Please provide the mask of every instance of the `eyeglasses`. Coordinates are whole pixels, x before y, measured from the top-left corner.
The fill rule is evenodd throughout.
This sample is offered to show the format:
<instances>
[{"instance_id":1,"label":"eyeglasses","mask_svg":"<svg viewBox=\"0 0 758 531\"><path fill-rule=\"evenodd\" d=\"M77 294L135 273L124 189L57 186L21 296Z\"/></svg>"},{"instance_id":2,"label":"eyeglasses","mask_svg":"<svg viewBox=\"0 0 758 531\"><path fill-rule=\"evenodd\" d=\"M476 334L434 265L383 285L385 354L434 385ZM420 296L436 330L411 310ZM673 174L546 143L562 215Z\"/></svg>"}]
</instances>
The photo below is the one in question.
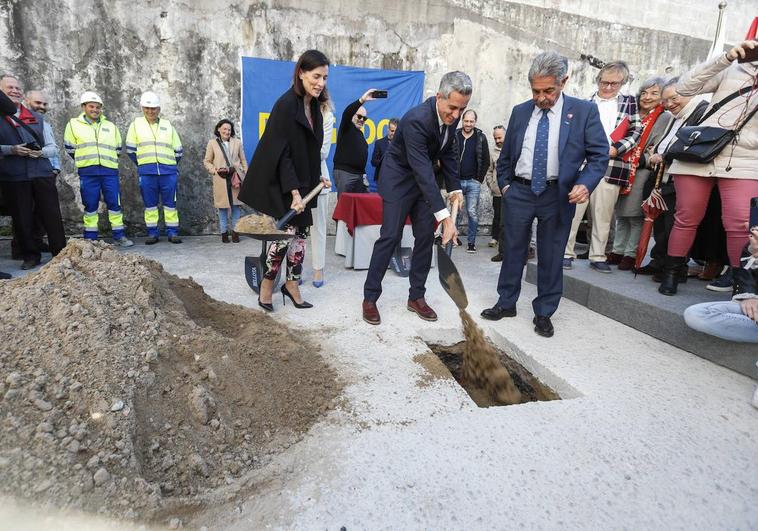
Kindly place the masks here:
<instances>
[{"instance_id":1,"label":"eyeglasses","mask_svg":"<svg viewBox=\"0 0 758 531\"><path fill-rule=\"evenodd\" d=\"M358 121L365 121L367 117L368 116L357 114L356 113L356 117Z\"/></svg>"},{"instance_id":2,"label":"eyeglasses","mask_svg":"<svg viewBox=\"0 0 758 531\"><path fill-rule=\"evenodd\" d=\"M598 85L602 87L615 88L622 86L622 82L618 82L616 81L612 82L608 81L602 81L602 80L598 82Z\"/></svg>"}]
</instances>

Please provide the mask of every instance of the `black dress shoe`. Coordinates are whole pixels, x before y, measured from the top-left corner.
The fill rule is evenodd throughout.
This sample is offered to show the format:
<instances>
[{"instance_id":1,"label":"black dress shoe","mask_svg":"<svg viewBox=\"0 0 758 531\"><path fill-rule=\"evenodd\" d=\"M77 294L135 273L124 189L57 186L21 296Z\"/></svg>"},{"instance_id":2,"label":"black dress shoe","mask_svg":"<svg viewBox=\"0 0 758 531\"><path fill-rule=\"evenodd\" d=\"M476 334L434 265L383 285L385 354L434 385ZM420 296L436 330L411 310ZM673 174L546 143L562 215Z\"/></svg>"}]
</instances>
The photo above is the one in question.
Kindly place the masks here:
<instances>
[{"instance_id":1,"label":"black dress shoe","mask_svg":"<svg viewBox=\"0 0 758 531\"><path fill-rule=\"evenodd\" d=\"M40 260L36 259L26 259L21 266L22 271L23 270L30 270L34 268L38 265L40 264Z\"/></svg>"},{"instance_id":2,"label":"black dress shoe","mask_svg":"<svg viewBox=\"0 0 758 531\"><path fill-rule=\"evenodd\" d=\"M536 325L534 329L537 334L546 337L552 337L554 333L554 328L549 317L545 316L535 316L533 320L533 324Z\"/></svg>"},{"instance_id":3,"label":"black dress shoe","mask_svg":"<svg viewBox=\"0 0 758 531\"><path fill-rule=\"evenodd\" d=\"M501 319L505 317L515 317L517 314L516 308L501 308L496 305L491 308L487 308L480 313L482 317L488 320L496 321Z\"/></svg>"},{"instance_id":4,"label":"black dress shoe","mask_svg":"<svg viewBox=\"0 0 758 531\"><path fill-rule=\"evenodd\" d=\"M495 255L489 259L493 262L502 262L503 259L502 254L499 253Z\"/></svg>"},{"instance_id":5,"label":"black dress shoe","mask_svg":"<svg viewBox=\"0 0 758 531\"><path fill-rule=\"evenodd\" d=\"M159 242L159 238L154 236L151 236L147 238L144 243L147 245L153 245Z\"/></svg>"}]
</instances>

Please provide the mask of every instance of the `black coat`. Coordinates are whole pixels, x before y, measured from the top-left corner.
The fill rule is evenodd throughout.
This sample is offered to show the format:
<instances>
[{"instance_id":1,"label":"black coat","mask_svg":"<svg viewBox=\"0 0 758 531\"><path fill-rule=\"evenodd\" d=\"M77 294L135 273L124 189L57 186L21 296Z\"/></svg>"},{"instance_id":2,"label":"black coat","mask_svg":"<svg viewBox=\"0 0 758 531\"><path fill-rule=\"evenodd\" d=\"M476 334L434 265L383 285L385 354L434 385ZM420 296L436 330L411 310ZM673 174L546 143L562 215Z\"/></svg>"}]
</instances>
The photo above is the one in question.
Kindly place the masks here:
<instances>
[{"instance_id":1,"label":"black coat","mask_svg":"<svg viewBox=\"0 0 758 531\"><path fill-rule=\"evenodd\" d=\"M312 130L305 115L303 98L296 95L291 87L277 100L268 119L264 133L256 149L239 193L239 199L260 212L279 218L289 211L292 200L291 190L297 189L303 197L320 182L321 172L320 152L323 140L323 119L317 100L311 99ZM294 217L291 223L295 226L304 227L312 225L311 208L316 206L318 194L306 206L304 212Z\"/></svg>"}]
</instances>

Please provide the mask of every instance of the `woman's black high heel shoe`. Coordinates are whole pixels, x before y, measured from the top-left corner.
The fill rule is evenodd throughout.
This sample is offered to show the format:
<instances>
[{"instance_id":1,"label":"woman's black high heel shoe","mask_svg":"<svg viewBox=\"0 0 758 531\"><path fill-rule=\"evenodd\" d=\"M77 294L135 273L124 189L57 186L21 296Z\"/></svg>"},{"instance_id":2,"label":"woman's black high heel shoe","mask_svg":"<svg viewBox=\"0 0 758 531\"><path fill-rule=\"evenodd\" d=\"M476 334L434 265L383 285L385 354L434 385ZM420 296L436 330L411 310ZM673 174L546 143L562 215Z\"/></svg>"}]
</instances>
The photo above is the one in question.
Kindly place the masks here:
<instances>
[{"instance_id":1,"label":"woman's black high heel shoe","mask_svg":"<svg viewBox=\"0 0 758 531\"><path fill-rule=\"evenodd\" d=\"M273 312L274 308L272 303L265 303L261 301L259 296L258 301L258 305L265 310L269 312Z\"/></svg>"},{"instance_id":2,"label":"woman's black high heel shoe","mask_svg":"<svg viewBox=\"0 0 758 531\"><path fill-rule=\"evenodd\" d=\"M303 309L312 308L313 306L312 304L305 301L302 303L297 303L291 293L287 290L286 285L282 285L281 290L282 295L283 299L283 304L285 304L285 297L289 297L296 308Z\"/></svg>"}]
</instances>

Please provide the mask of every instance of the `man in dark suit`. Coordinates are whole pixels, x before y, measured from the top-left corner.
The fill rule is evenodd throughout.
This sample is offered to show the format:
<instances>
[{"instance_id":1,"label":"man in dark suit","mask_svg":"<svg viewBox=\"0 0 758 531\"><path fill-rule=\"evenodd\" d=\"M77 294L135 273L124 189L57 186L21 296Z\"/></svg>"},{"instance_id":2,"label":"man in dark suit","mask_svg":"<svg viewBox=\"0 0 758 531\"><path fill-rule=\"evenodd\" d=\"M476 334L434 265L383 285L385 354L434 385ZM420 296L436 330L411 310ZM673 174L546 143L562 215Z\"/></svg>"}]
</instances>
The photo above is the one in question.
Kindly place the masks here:
<instances>
[{"instance_id":1,"label":"man in dark suit","mask_svg":"<svg viewBox=\"0 0 758 531\"><path fill-rule=\"evenodd\" d=\"M394 137L395 132L399 123L399 119L394 117L389 120L387 127L387 132L386 136L376 141L371 160L371 164L375 169L374 178L375 182L379 182L381 166L384 156L385 156Z\"/></svg>"},{"instance_id":2,"label":"man in dark suit","mask_svg":"<svg viewBox=\"0 0 758 531\"><path fill-rule=\"evenodd\" d=\"M546 338L552 336L554 331L550 318L557 308L562 294L562 259L576 205L586 201L605 173L609 159L609 148L596 104L564 95L562 91L568 78L568 60L555 52L544 52L534 59L528 75L533 96L532 100L517 105L512 112L504 145L497 163L497 178L503 197L504 250L497 290L500 297L494 307L482 311L482 317L492 320L516 316L516 305L520 292L523 267L527 257L532 221L537 218L538 280L538 295L533 302L535 331Z\"/></svg>"},{"instance_id":3,"label":"man in dark suit","mask_svg":"<svg viewBox=\"0 0 758 531\"><path fill-rule=\"evenodd\" d=\"M383 161L378 190L383 199L383 216L380 237L375 244L364 288L363 319L370 324L380 324L381 320L376 303L382 291L381 284L394 250L401 239L406 218L410 216L415 240L410 275L410 287L407 308L426 321L436 321L437 315L424 299L426 279L431 265L435 220L442 223L442 241L444 245L457 236L455 224L442 198L435 177L432 161L439 160L451 203L461 202L462 196L457 171L456 151L454 143L456 126L471 97L472 85L469 75L455 70L444 75L436 95L406 113L401 120L393 141Z\"/></svg>"}]
</instances>

